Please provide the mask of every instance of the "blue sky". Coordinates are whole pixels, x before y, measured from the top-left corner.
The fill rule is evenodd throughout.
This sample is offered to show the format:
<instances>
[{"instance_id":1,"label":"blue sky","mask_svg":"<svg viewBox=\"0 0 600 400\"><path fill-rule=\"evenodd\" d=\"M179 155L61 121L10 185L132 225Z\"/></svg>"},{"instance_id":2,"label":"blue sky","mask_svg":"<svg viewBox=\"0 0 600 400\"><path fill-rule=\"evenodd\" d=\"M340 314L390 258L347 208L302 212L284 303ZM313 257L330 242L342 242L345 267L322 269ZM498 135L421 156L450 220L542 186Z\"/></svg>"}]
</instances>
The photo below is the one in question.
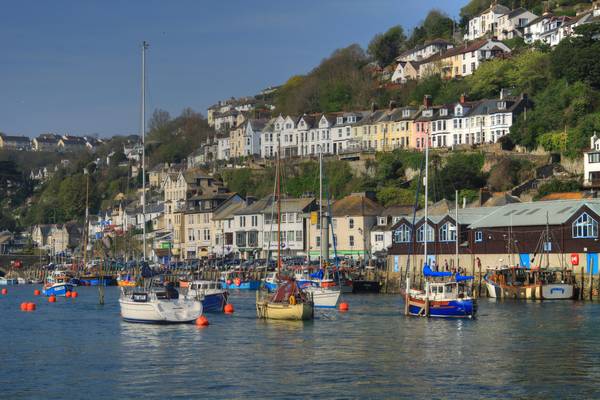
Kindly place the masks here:
<instances>
[{"instance_id":1,"label":"blue sky","mask_svg":"<svg viewBox=\"0 0 600 400\"><path fill-rule=\"evenodd\" d=\"M337 48L357 43L365 47L373 35L399 23L409 29L424 18L430 9L437 8L456 18L465 0L328 0L314 1L284 0L178 1L136 0L108 1L67 0L4 3L0 19L0 132L33 136L46 132L82 134L98 133L102 136L139 132L140 48L142 39L151 43L148 58L148 111L161 107L176 116L187 106L205 114L206 107L220 99L253 94L265 87L282 83L291 75L306 73Z\"/></svg>"}]
</instances>

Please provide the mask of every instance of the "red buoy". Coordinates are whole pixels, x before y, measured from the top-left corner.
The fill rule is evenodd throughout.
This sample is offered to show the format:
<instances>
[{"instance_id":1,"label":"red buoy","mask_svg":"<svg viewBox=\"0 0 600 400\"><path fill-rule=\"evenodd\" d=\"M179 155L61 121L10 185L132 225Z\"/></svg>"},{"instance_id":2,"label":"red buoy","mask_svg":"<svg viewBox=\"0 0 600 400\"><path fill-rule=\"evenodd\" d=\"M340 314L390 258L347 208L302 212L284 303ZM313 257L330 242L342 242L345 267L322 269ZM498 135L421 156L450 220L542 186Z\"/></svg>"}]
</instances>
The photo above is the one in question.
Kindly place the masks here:
<instances>
[{"instance_id":1,"label":"red buoy","mask_svg":"<svg viewBox=\"0 0 600 400\"><path fill-rule=\"evenodd\" d=\"M32 311L36 310L36 304L31 302L27 303L26 304L26 311Z\"/></svg>"},{"instance_id":2,"label":"red buoy","mask_svg":"<svg viewBox=\"0 0 600 400\"><path fill-rule=\"evenodd\" d=\"M78 293L74 291L69 293L71 293L71 298L75 298L78 297Z\"/></svg>"},{"instance_id":3,"label":"red buoy","mask_svg":"<svg viewBox=\"0 0 600 400\"><path fill-rule=\"evenodd\" d=\"M65 296L65 297L70 298L72 294L71 291L66 291Z\"/></svg>"},{"instance_id":4,"label":"red buoy","mask_svg":"<svg viewBox=\"0 0 600 400\"><path fill-rule=\"evenodd\" d=\"M3 288L1 291L2 296L3 295L7 295L8 293L8 292L7 288Z\"/></svg>"},{"instance_id":5,"label":"red buoy","mask_svg":"<svg viewBox=\"0 0 600 400\"><path fill-rule=\"evenodd\" d=\"M197 326L204 327L209 325L209 323L208 319L204 316L200 316L200 317L196 319L195 323Z\"/></svg>"},{"instance_id":6,"label":"red buoy","mask_svg":"<svg viewBox=\"0 0 600 400\"><path fill-rule=\"evenodd\" d=\"M241 280L240 278L236 278L234 282L236 286L239 286L237 287L241 286Z\"/></svg>"},{"instance_id":7,"label":"red buoy","mask_svg":"<svg viewBox=\"0 0 600 400\"><path fill-rule=\"evenodd\" d=\"M39 296L41 293L39 289L35 289L34 292L34 296Z\"/></svg>"},{"instance_id":8,"label":"red buoy","mask_svg":"<svg viewBox=\"0 0 600 400\"><path fill-rule=\"evenodd\" d=\"M234 312L234 306L231 304L229 303L224 306L224 313L229 314L233 314Z\"/></svg>"},{"instance_id":9,"label":"red buoy","mask_svg":"<svg viewBox=\"0 0 600 400\"><path fill-rule=\"evenodd\" d=\"M340 302L339 309L340 311L345 312L349 310L349 306L348 303L344 302L342 302L341 304Z\"/></svg>"},{"instance_id":10,"label":"red buoy","mask_svg":"<svg viewBox=\"0 0 600 400\"><path fill-rule=\"evenodd\" d=\"M56 301L56 296L54 295L52 295L48 297L48 302L53 303L57 302Z\"/></svg>"},{"instance_id":11,"label":"red buoy","mask_svg":"<svg viewBox=\"0 0 600 400\"><path fill-rule=\"evenodd\" d=\"M24 302L20 304L20 310L23 311L27 311L27 304L28 303Z\"/></svg>"},{"instance_id":12,"label":"red buoy","mask_svg":"<svg viewBox=\"0 0 600 400\"><path fill-rule=\"evenodd\" d=\"M231 279L227 279L226 281L227 285L231 285L232 284L232 280Z\"/></svg>"}]
</instances>

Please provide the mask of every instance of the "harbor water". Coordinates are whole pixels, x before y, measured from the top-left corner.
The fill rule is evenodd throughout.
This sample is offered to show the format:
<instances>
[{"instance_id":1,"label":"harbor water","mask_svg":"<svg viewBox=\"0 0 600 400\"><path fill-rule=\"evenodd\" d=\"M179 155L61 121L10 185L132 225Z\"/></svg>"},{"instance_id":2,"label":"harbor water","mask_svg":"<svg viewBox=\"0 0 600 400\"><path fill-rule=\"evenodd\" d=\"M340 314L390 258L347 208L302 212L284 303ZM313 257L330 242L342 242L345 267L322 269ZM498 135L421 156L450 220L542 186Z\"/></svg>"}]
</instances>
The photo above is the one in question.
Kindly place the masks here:
<instances>
[{"instance_id":1,"label":"harbor water","mask_svg":"<svg viewBox=\"0 0 600 400\"><path fill-rule=\"evenodd\" d=\"M33 297L34 285L8 286L8 295L0 296L0 333L3 343L0 347L0 399L54 398L79 399L106 398L341 398L600 398L600 304L577 302L525 302L480 300L478 318L474 320L437 320L402 316L403 302L399 296L371 295L346 295L351 310L345 314L334 310L317 313L317 319L309 322L268 322L255 319L254 292L233 292L230 298L236 310L234 315L208 314L210 326L202 329L192 325L161 326L132 324L119 320L118 287L107 287L105 306L98 305L98 288L78 288L79 297L75 299L60 298L52 305L46 297ZM21 312L18 305L25 301L36 301L37 311Z\"/></svg>"}]
</instances>

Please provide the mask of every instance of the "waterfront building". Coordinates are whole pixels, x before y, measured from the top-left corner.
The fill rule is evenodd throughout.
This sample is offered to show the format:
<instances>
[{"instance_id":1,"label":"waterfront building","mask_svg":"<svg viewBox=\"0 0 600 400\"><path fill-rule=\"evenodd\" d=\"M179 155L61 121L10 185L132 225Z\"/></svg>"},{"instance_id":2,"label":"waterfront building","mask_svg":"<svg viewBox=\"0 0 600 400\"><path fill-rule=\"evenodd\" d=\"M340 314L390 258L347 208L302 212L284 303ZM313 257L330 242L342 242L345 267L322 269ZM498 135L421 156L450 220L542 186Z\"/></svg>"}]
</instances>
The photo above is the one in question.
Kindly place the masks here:
<instances>
[{"instance_id":1,"label":"waterfront building","mask_svg":"<svg viewBox=\"0 0 600 400\"><path fill-rule=\"evenodd\" d=\"M31 238L34 245L40 249L46 250L52 255L71 251L79 245L82 235L82 227L75 222L70 222L63 224L45 224L35 225L31 230Z\"/></svg>"},{"instance_id":2,"label":"waterfront building","mask_svg":"<svg viewBox=\"0 0 600 400\"><path fill-rule=\"evenodd\" d=\"M600 199L585 199L581 200L565 200L507 204L503 206L458 209L458 264L470 271L481 266L483 273L487 267L507 265L517 265L529 268L546 266L546 261L541 254L547 251L550 255L549 267L582 269L586 272L598 273L598 255L600 248L598 241L598 221L600 221ZM438 268L445 269L446 264L451 268L455 266L456 238L456 222L453 209L447 212L430 215L426 229L422 214L415 225L407 218L402 218L393 228L393 243L389 251L388 264L394 271L407 264L407 255L411 255L411 265L421 267L423 262L423 242L428 239L429 256ZM542 243L539 238L548 230L551 241Z\"/></svg>"}]
</instances>

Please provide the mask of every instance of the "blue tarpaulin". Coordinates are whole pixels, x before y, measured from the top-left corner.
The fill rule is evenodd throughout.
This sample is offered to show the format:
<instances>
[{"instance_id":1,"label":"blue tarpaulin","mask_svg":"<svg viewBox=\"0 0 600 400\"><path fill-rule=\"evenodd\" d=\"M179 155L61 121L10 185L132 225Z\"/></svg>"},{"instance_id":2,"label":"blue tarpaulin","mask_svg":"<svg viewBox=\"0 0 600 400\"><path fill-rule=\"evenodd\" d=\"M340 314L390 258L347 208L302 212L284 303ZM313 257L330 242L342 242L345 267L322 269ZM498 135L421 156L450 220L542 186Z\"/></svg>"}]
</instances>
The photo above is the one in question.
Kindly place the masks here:
<instances>
[{"instance_id":1,"label":"blue tarpaulin","mask_svg":"<svg viewBox=\"0 0 600 400\"><path fill-rule=\"evenodd\" d=\"M426 263L423 268L423 274L427 277L448 277L452 276L452 272L440 272L431 270L430 266Z\"/></svg>"},{"instance_id":2,"label":"blue tarpaulin","mask_svg":"<svg viewBox=\"0 0 600 400\"><path fill-rule=\"evenodd\" d=\"M311 278L314 278L322 280L324 276L324 272L321 268L320 270L310 275Z\"/></svg>"}]
</instances>

